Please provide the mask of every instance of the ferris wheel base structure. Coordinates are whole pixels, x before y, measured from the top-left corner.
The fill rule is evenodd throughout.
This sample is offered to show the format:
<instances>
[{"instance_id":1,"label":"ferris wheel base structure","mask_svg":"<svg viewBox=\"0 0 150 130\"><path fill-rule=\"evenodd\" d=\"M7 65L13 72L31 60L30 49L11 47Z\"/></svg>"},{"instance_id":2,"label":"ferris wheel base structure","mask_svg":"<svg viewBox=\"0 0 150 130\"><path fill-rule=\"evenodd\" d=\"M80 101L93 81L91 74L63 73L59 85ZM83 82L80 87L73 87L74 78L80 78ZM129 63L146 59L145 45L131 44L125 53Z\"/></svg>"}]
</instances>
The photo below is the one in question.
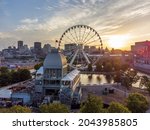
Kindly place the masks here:
<instances>
[{"instance_id":1,"label":"ferris wheel base structure","mask_svg":"<svg viewBox=\"0 0 150 130\"><path fill-rule=\"evenodd\" d=\"M87 68L88 64L94 64L95 60L94 62L92 58L91 60L89 56L88 58L88 53L84 50L87 46L91 47L94 46L101 49L99 53L101 53L103 48L103 44L101 38L99 34L96 30L89 26L85 25L76 25L67 29L61 36L58 42L59 43L59 47L67 57L68 63L70 67L78 69L82 69ZM97 59L98 61L98 58Z\"/></svg>"}]
</instances>

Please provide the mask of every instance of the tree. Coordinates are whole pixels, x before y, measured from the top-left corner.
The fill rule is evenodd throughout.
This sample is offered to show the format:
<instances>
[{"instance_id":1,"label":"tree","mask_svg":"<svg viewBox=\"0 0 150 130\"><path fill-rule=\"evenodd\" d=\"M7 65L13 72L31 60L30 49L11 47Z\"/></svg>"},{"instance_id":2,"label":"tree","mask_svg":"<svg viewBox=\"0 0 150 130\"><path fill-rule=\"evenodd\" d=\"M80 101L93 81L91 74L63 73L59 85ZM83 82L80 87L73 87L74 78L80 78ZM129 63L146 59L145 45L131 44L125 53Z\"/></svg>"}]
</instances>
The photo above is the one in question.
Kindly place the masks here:
<instances>
[{"instance_id":1,"label":"tree","mask_svg":"<svg viewBox=\"0 0 150 130\"><path fill-rule=\"evenodd\" d=\"M96 66L96 70L97 72L101 72L103 69L101 64L99 63L97 63Z\"/></svg>"},{"instance_id":2,"label":"tree","mask_svg":"<svg viewBox=\"0 0 150 130\"><path fill-rule=\"evenodd\" d=\"M66 105L58 103L54 103L50 104L47 104L49 105L45 104L40 106L40 111L43 113L68 113L69 111L68 107Z\"/></svg>"},{"instance_id":3,"label":"tree","mask_svg":"<svg viewBox=\"0 0 150 130\"><path fill-rule=\"evenodd\" d=\"M128 64L125 64L121 65L121 70L123 71L127 71L129 69L129 65Z\"/></svg>"},{"instance_id":4,"label":"tree","mask_svg":"<svg viewBox=\"0 0 150 130\"><path fill-rule=\"evenodd\" d=\"M92 68L92 64L88 64L88 71L92 71L93 69Z\"/></svg>"},{"instance_id":5,"label":"tree","mask_svg":"<svg viewBox=\"0 0 150 130\"><path fill-rule=\"evenodd\" d=\"M114 82L118 82L117 83L121 82L121 73L119 71L115 74L114 78Z\"/></svg>"},{"instance_id":6,"label":"tree","mask_svg":"<svg viewBox=\"0 0 150 130\"><path fill-rule=\"evenodd\" d=\"M40 63L35 65L34 68L36 71L42 66L43 66L43 62Z\"/></svg>"},{"instance_id":7,"label":"tree","mask_svg":"<svg viewBox=\"0 0 150 130\"><path fill-rule=\"evenodd\" d=\"M140 87L141 87L145 86L147 90L149 93L150 95L150 79L146 76L142 76L141 79L140 83Z\"/></svg>"},{"instance_id":8,"label":"tree","mask_svg":"<svg viewBox=\"0 0 150 130\"><path fill-rule=\"evenodd\" d=\"M11 82L11 77L9 73L4 73L0 74L0 86L5 86L10 84Z\"/></svg>"},{"instance_id":9,"label":"tree","mask_svg":"<svg viewBox=\"0 0 150 130\"><path fill-rule=\"evenodd\" d=\"M4 74L5 72L5 74L9 73L9 71L7 67L0 67L0 74Z\"/></svg>"},{"instance_id":10,"label":"tree","mask_svg":"<svg viewBox=\"0 0 150 130\"><path fill-rule=\"evenodd\" d=\"M104 72L112 72L112 67L113 69L111 62L105 62L104 69L103 67Z\"/></svg>"},{"instance_id":11,"label":"tree","mask_svg":"<svg viewBox=\"0 0 150 130\"><path fill-rule=\"evenodd\" d=\"M31 79L31 74L29 70L27 69L19 69L18 71L20 79L20 81L24 81L30 79Z\"/></svg>"},{"instance_id":12,"label":"tree","mask_svg":"<svg viewBox=\"0 0 150 130\"><path fill-rule=\"evenodd\" d=\"M131 95L130 93L127 99L127 106L130 111L134 113L143 113L147 111L149 107L149 104L146 98L146 97L141 94L137 93L132 93Z\"/></svg>"},{"instance_id":13,"label":"tree","mask_svg":"<svg viewBox=\"0 0 150 130\"><path fill-rule=\"evenodd\" d=\"M120 61L116 61L116 63L115 61L113 66L115 71L120 71L121 67L121 65Z\"/></svg>"},{"instance_id":14,"label":"tree","mask_svg":"<svg viewBox=\"0 0 150 130\"><path fill-rule=\"evenodd\" d=\"M108 83L111 83L113 77L111 76L113 75L107 74L106 73L105 77Z\"/></svg>"},{"instance_id":15,"label":"tree","mask_svg":"<svg viewBox=\"0 0 150 130\"><path fill-rule=\"evenodd\" d=\"M0 112L5 113L31 113L32 112L30 108L21 106L13 106L10 108L2 108L1 107Z\"/></svg>"},{"instance_id":16,"label":"tree","mask_svg":"<svg viewBox=\"0 0 150 130\"><path fill-rule=\"evenodd\" d=\"M128 108L121 104L116 102L112 102L109 107L108 110L109 113L129 113L130 112Z\"/></svg>"},{"instance_id":17,"label":"tree","mask_svg":"<svg viewBox=\"0 0 150 130\"><path fill-rule=\"evenodd\" d=\"M125 73L124 72L121 78L122 78L122 85L126 87L128 89L129 89L133 86L131 85L135 83L139 80L139 76L137 75L137 71L136 71L132 69L128 69Z\"/></svg>"},{"instance_id":18,"label":"tree","mask_svg":"<svg viewBox=\"0 0 150 130\"><path fill-rule=\"evenodd\" d=\"M100 113L104 112L102 99L96 96L92 95L88 95L88 97L84 104L81 105L80 112L85 113Z\"/></svg>"},{"instance_id":19,"label":"tree","mask_svg":"<svg viewBox=\"0 0 150 130\"><path fill-rule=\"evenodd\" d=\"M15 83L20 82L20 74L16 71L12 70L10 74L11 76L11 83Z\"/></svg>"},{"instance_id":20,"label":"tree","mask_svg":"<svg viewBox=\"0 0 150 130\"><path fill-rule=\"evenodd\" d=\"M0 77L0 86L4 86L15 83L27 80L32 78L29 70L25 69L18 69L17 71L11 70L13 71L7 71L7 68L5 67L1 67L0 72L1 70Z\"/></svg>"}]
</instances>

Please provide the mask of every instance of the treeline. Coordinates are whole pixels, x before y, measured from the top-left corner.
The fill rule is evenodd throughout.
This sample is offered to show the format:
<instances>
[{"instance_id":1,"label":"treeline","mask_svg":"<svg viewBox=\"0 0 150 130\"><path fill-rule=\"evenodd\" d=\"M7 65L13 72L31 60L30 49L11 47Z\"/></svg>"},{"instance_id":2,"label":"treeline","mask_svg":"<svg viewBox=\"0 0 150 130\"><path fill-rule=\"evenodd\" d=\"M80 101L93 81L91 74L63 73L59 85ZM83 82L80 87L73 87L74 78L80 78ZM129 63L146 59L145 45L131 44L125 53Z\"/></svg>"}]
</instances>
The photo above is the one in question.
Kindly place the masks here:
<instances>
[{"instance_id":1,"label":"treeline","mask_svg":"<svg viewBox=\"0 0 150 130\"><path fill-rule=\"evenodd\" d=\"M112 102L110 103L108 108L104 108L104 106L102 98L98 96L92 95L89 94L86 101L85 102L81 104L79 111L76 112L85 113L144 113L148 110L149 106L149 103L147 99L144 95L137 93L130 93L126 99L125 98L124 104L123 104L116 102ZM70 111L66 105L57 103L53 103L51 104L46 104L42 105L39 107L39 111L43 113L69 113Z\"/></svg>"},{"instance_id":2,"label":"treeline","mask_svg":"<svg viewBox=\"0 0 150 130\"><path fill-rule=\"evenodd\" d=\"M83 103L82 103L78 112L83 113L144 113L148 110L149 106L149 103L147 99L144 95L137 93L130 93L126 99L125 98L125 103L123 104L116 102L112 102L110 103L108 108L104 108L102 98L94 95L88 95L88 96L87 100ZM70 109L66 105L59 103L53 103L49 104L44 104L39 106L39 108L37 108L38 112L43 113L69 113L70 111ZM32 109L24 106L13 106L9 108L0 108L0 113L26 113L35 112Z\"/></svg>"},{"instance_id":3,"label":"treeline","mask_svg":"<svg viewBox=\"0 0 150 130\"><path fill-rule=\"evenodd\" d=\"M98 61L95 65L96 65L96 68L94 69L92 68L92 64L89 64L88 67L88 71L92 71L93 70L97 72L108 72L121 71L119 70L126 71L130 66L130 62L123 63L120 58L112 58L114 59L104 58L106 59L102 59Z\"/></svg>"},{"instance_id":4,"label":"treeline","mask_svg":"<svg viewBox=\"0 0 150 130\"><path fill-rule=\"evenodd\" d=\"M6 67L1 67L0 70L0 87L6 86L12 84L23 81L30 79L31 79L31 75L29 70L25 69L11 70L10 70Z\"/></svg>"}]
</instances>

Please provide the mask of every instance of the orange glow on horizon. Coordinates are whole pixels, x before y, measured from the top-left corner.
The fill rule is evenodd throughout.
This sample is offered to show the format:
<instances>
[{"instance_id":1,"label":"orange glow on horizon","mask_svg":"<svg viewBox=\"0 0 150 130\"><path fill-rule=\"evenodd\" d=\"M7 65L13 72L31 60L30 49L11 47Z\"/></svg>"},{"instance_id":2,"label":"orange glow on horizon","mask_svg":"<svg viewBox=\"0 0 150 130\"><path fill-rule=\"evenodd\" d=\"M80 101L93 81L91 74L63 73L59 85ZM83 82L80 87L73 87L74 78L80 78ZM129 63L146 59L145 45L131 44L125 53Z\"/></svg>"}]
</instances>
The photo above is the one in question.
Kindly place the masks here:
<instances>
[{"instance_id":1,"label":"orange glow on horizon","mask_svg":"<svg viewBox=\"0 0 150 130\"><path fill-rule=\"evenodd\" d=\"M109 47L117 49L121 49L125 48L127 43L130 38L130 36L128 35L113 35L109 37L108 42Z\"/></svg>"}]
</instances>

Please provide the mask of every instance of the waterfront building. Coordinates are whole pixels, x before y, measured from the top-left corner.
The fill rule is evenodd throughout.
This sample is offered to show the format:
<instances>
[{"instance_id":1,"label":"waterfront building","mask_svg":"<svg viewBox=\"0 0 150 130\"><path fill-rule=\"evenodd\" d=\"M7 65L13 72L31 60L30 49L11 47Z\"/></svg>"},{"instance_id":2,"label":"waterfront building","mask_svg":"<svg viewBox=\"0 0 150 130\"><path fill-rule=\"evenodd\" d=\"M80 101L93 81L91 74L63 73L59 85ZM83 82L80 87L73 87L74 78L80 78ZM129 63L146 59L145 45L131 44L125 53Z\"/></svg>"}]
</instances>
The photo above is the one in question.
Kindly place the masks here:
<instances>
[{"instance_id":1,"label":"waterfront building","mask_svg":"<svg viewBox=\"0 0 150 130\"><path fill-rule=\"evenodd\" d=\"M67 73L67 61L64 55L63 56L60 52L59 53L57 49L53 49L52 52L47 55L44 61L43 68L44 73L43 78L43 91L44 95L52 95L50 94L58 95L59 89L60 91L61 84L61 80Z\"/></svg>"},{"instance_id":2,"label":"waterfront building","mask_svg":"<svg viewBox=\"0 0 150 130\"><path fill-rule=\"evenodd\" d=\"M65 104L80 104L82 93L80 85L80 71L79 71L76 69L74 70L69 73L64 77L61 80L61 86L60 93L59 97L61 102Z\"/></svg>"},{"instance_id":3,"label":"waterfront building","mask_svg":"<svg viewBox=\"0 0 150 130\"><path fill-rule=\"evenodd\" d=\"M136 42L135 45L131 46L131 51L133 55L133 61L134 61L133 63L134 67L135 67L141 70L146 71L150 71L150 41L143 41L141 42Z\"/></svg>"},{"instance_id":4,"label":"waterfront building","mask_svg":"<svg viewBox=\"0 0 150 130\"><path fill-rule=\"evenodd\" d=\"M36 93L43 96L44 97L48 96L52 96L54 100L58 100L62 102L63 103L71 104L75 99L78 100L76 103L79 103L79 101L81 94L78 95L77 93L81 93L81 89L78 88L80 80L80 75L78 70L74 70L68 73L68 69L67 71L68 66L67 61L65 56L56 49L52 49L51 52L49 52L44 61L43 66L38 70L36 74L35 85L35 93Z\"/></svg>"}]
</instances>

